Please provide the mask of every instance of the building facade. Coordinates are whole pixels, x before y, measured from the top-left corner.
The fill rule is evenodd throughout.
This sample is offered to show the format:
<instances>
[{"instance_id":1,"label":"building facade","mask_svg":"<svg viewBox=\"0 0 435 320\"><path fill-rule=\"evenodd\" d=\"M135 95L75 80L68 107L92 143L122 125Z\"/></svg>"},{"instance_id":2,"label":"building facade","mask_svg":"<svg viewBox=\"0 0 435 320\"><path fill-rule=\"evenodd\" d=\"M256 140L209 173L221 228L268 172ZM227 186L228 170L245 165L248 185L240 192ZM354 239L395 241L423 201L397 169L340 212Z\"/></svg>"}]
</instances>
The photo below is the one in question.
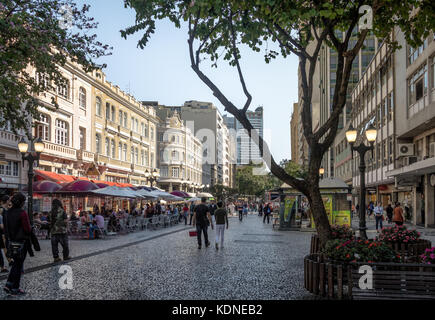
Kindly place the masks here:
<instances>
[{"instance_id":1,"label":"building facade","mask_svg":"<svg viewBox=\"0 0 435 320\"><path fill-rule=\"evenodd\" d=\"M38 167L34 168L37 175L42 175L42 179L61 178L58 174L69 176L73 179L84 177L90 179L138 185L146 185L145 172L156 168L156 131L158 120L152 107L145 106L106 80L103 72L99 71L87 73L78 65L68 60L65 66L59 68L68 83L38 96L39 103L40 119L33 119L32 137L41 138L45 147L40 159ZM20 190L27 181L27 165L23 168L17 145L20 138L14 135L9 128L4 128L0 133L0 178L6 183L5 189ZM37 81L49 81L45 76L30 69ZM53 98L59 107L55 108L51 102Z\"/></svg>"},{"instance_id":2,"label":"building facade","mask_svg":"<svg viewBox=\"0 0 435 320\"><path fill-rule=\"evenodd\" d=\"M158 166L160 170L160 175L159 186L164 189L169 191L178 190L189 192L195 192L202 189L202 146L200 140L195 137L191 130L184 125L177 111L174 111L171 117L167 117L166 119L162 119L158 127Z\"/></svg>"},{"instance_id":3,"label":"building facade","mask_svg":"<svg viewBox=\"0 0 435 320\"><path fill-rule=\"evenodd\" d=\"M249 137L248 133L240 123L240 122L236 120L237 142L237 165L245 165L251 163L251 162L258 163L262 161L262 156L260 153L259 147L255 141ZM257 131L259 136L263 138L263 107L260 106L253 111L247 111L246 114L247 119L249 120L253 128Z\"/></svg>"}]
</instances>

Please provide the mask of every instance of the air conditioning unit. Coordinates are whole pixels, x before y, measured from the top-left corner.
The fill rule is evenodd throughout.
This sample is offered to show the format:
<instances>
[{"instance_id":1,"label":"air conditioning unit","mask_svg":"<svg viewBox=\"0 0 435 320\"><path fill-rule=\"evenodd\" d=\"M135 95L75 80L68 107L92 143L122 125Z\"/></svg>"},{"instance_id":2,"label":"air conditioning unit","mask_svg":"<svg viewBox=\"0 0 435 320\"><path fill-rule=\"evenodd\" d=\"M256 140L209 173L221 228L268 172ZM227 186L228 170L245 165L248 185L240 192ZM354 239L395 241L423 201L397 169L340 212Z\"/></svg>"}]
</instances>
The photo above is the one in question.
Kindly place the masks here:
<instances>
[{"instance_id":1,"label":"air conditioning unit","mask_svg":"<svg viewBox=\"0 0 435 320\"><path fill-rule=\"evenodd\" d=\"M408 166L414 163L418 160L416 156L408 156L403 158L403 166Z\"/></svg>"},{"instance_id":2,"label":"air conditioning unit","mask_svg":"<svg viewBox=\"0 0 435 320\"><path fill-rule=\"evenodd\" d=\"M399 153L399 157L413 156L414 154L414 144L410 143L406 143L408 144L400 144L398 145Z\"/></svg>"},{"instance_id":3,"label":"air conditioning unit","mask_svg":"<svg viewBox=\"0 0 435 320\"><path fill-rule=\"evenodd\" d=\"M429 152L429 157L435 157L435 142L433 142L429 144L430 149Z\"/></svg>"}]
</instances>

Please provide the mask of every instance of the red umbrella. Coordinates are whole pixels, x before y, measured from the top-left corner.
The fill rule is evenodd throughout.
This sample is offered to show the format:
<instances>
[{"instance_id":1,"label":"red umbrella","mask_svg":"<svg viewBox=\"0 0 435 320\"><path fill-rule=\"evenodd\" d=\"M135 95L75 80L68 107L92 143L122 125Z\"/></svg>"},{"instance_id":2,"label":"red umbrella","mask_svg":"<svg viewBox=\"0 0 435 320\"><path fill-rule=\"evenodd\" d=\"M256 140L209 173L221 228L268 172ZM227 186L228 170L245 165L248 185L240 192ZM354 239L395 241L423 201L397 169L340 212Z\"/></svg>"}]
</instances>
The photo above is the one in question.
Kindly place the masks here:
<instances>
[{"instance_id":1,"label":"red umbrella","mask_svg":"<svg viewBox=\"0 0 435 320\"><path fill-rule=\"evenodd\" d=\"M182 191L176 190L170 193L170 194L183 198L190 198L190 196L186 193Z\"/></svg>"}]
</instances>

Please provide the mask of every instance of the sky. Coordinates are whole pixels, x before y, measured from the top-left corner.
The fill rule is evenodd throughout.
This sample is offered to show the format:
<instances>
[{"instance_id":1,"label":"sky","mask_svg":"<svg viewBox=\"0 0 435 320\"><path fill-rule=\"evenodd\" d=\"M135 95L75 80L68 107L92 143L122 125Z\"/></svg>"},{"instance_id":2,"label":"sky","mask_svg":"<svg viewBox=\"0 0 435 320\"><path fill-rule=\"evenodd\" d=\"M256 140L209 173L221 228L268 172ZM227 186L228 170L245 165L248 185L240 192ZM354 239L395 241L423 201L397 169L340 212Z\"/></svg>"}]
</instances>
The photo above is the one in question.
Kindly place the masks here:
<instances>
[{"instance_id":1,"label":"sky","mask_svg":"<svg viewBox=\"0 0 435 320\"><path fill-rule=\"evenodd\" d=\"M112 55L100 58L97 62L108 64L104 71L107 80L117 85L123 90L131 93L138 101L157 101L163 105L180 105L189 100L195 100L211 102L218 107L222 114L226 114L222 105L213 95L211 90L199 79L190 66L187 39L187 27L178 29L168 20L156 22L156 30L148 44L143 50L136 46L141 33L123 39L119 31L133 25L135 21L135 10L124 8L124 0L75 0L78 5L87 4L91 6L88 15L94 17L99 24L94 31L98 36L98 40L113 47ZM279 57L267 65L264 60L264 52L255 53L248 48L241 48L242 57L240 61L247 87L252 96L251 111L261 105L264 107L264 135L277 162L291 158L290 143L290 120L293 109L293 103L297 101L297 76L298 58L292 55L285 58ZM236 69L229 66L226 61L218 61L218 68L210 68L211 62L206 60L201 65L202 70L209 76L233 104L242 108L246 99L239 81ZM273 44L269 44L269 49L277 48Z\"/></svg>"}]
</instances>

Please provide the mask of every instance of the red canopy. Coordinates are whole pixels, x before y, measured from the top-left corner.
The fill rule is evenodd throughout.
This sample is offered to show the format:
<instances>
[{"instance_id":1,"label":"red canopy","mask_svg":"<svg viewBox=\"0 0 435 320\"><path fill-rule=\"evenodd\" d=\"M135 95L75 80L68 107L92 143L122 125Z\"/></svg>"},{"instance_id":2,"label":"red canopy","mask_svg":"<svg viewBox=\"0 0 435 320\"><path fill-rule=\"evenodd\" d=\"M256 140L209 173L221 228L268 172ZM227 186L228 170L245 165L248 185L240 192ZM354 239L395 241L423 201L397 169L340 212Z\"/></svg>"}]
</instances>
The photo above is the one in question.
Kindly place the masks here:
<instances>
[{"instance_id":1,"label":"red canopy","mask_svg":"<svg viewBox=\"0 0 435 320\"><path fill-rule=\"evenodd\" d=\"M62 186L52 181L45 180L41 180L33 183L33 191L36 193L50 193L55 192L62 188Z\"/></svg>"},{"instance_id":2,"label":"red canopy","mask_svg":"<svg viewBox=\"0 0 435 320\"><path fill-rule=\"evenodd\" d=\"M185 198L190 198L190 196L186 193L182 191L174 190L176 191L171 192L170 194L180 197Z\"/></svg>"}]
</instances>

